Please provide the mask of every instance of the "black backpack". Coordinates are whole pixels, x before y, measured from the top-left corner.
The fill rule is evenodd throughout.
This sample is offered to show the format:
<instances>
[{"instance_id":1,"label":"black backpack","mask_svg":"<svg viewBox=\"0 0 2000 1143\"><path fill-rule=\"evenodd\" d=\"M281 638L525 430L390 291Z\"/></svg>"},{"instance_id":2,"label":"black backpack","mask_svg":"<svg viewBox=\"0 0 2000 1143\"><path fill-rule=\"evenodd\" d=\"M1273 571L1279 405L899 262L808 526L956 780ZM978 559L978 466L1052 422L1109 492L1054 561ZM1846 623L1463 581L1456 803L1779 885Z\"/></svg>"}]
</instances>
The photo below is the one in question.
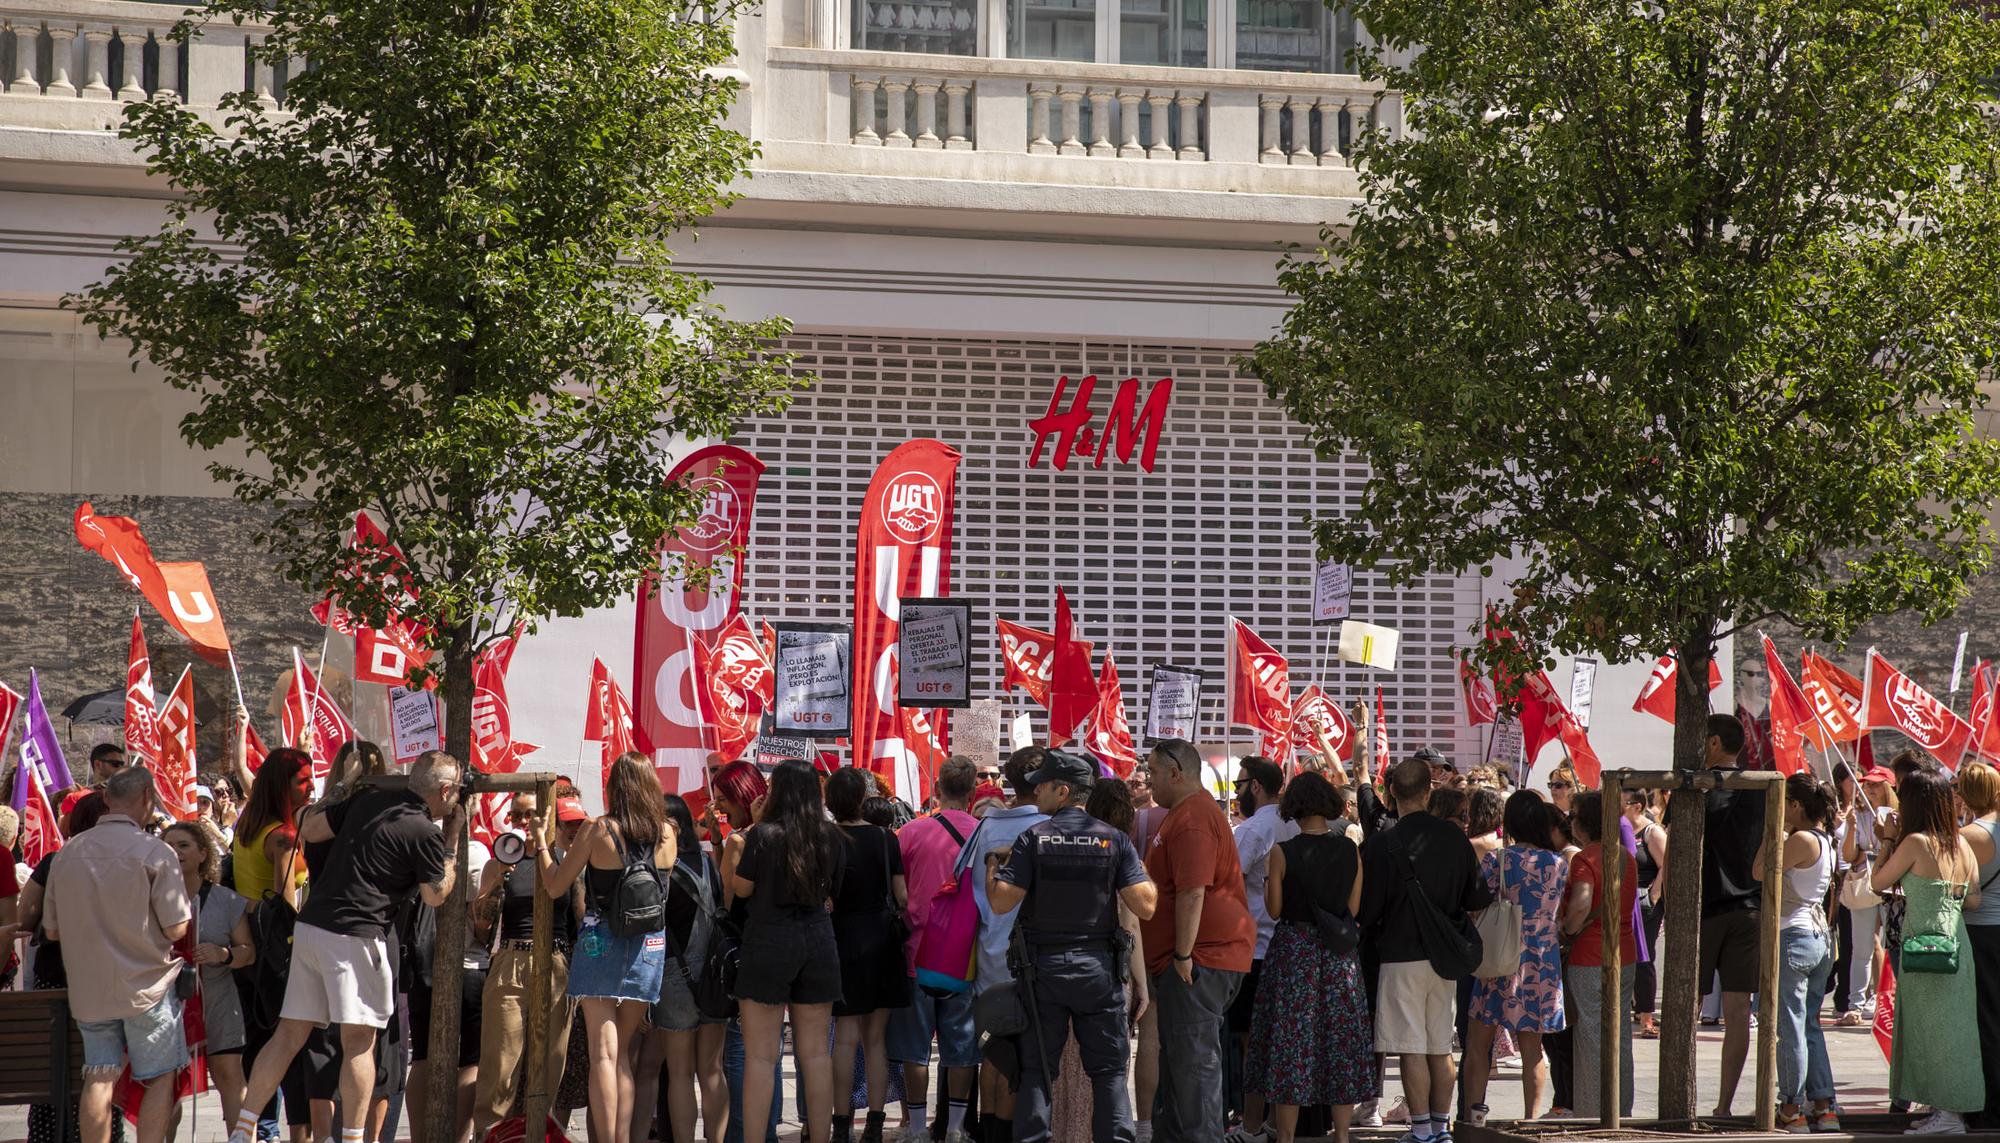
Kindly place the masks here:
<instances>
[{"instance_id":1,"label":"black backpack","mask_svg":"<svg viewBox=\"0 0 2000 1143\"><path fill-rule=\"evenodd\" d=\"M624 937L640 936L661 931L665 928L664 896L658 873L651 852L639 853L624 846L621 842L625 863L607 899L600 903L599 914L613 935Z\"/></svg>"}]
</instances>

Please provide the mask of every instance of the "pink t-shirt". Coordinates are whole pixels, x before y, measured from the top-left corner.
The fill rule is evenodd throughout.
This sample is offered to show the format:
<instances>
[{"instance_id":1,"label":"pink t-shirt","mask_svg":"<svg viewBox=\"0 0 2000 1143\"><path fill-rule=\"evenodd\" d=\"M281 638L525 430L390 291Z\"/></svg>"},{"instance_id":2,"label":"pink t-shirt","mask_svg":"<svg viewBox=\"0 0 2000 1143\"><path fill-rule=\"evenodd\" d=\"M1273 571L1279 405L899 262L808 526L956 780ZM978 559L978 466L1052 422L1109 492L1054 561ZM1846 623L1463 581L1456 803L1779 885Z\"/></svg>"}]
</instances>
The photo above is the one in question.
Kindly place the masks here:
<instances>
[{"instance_id":1,"label":"pink t-shirt","mask_svg":"<svg viewBox=\"0 0 2000 1143\"><path fill-rule=\"evenodd\" d=\"M933 897L951 877L962 847L938 818L946 818L962 839L970 837L979 822L970 813L962 810L944 810L912 820L898 832L908 897L905 915L910 933L906 946L906 961L913 977L917 949Z\"/></svg>"}]
</instances>

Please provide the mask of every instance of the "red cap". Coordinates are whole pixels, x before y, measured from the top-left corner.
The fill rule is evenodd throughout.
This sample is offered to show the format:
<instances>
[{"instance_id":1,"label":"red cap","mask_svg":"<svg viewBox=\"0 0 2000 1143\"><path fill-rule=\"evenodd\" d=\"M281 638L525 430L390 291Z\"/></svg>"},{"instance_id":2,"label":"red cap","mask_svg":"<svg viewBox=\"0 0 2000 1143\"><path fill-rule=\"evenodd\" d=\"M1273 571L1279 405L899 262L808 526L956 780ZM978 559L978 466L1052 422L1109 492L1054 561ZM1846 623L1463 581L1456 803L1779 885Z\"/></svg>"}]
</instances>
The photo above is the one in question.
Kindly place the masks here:
<instances>
[{"instance_id":1,"label":"red cap","mask_svg":"<svg viewBox=\"0 0 2000 1143\"><path fill-rule=\"evenodd\" d=\"M567 796L556 799L556 817L559 822L575 822L588 820L588 816L579 797L573 796Z\"/></svg>"},{"instance_id":2,"label":"red cap","mask_svg":"<svg viewBox=\"0 0 2000 1143\"><path fill-rule=\"evenodd\" d=\"M1859 780L1864 783L1895 783L1896 779L1893 771L1879 765L1874 765L1860 775Z\"/></svg>"},{"instance_id":3,"label":"red cap","mask_svg":"<svg viewBox=\"0 0 2000 1143\"><path fill-rule=\"evenodd\" d=\"M990 798L1006 801L1008 797L998 784L991 782L983 782L976 787L968 804L973 805Z\"/></svg>"}]
</instances>

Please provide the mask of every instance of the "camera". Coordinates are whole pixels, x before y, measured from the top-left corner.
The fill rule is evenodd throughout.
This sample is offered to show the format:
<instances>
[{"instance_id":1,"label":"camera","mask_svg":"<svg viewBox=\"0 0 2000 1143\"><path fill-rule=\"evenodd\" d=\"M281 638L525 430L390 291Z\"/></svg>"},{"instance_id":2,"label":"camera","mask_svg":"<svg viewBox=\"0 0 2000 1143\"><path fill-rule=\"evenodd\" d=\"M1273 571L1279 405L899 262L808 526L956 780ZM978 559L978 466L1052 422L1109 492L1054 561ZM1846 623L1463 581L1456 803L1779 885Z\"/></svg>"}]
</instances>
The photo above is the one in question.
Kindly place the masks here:
<instances>
[{"instance_id":1,"label":"camera","mask_svg":"<svg viewBox=\"0 0 2000 1143\"><path fill-rule=\"evenodd\" d=\"M512 865L521 861L526 851L526 840L522 831L510 829L495 836L491 848L495 860L507 865Z\"/></svg>"}]
</instances>

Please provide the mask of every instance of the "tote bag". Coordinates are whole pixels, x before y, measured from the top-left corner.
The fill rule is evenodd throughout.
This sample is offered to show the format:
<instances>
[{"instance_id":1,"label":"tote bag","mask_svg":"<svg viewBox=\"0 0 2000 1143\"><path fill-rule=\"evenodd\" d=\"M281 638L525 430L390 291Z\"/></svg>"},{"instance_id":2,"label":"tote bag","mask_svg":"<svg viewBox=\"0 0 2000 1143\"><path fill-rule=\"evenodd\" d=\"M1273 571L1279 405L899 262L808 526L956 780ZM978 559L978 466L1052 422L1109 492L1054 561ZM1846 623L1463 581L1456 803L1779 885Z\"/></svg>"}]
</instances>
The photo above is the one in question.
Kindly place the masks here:
<instances>
[{"instance_id":1,"label":"tote bag","mask_svg":"<svg viewBox=\"0 0 2000 1143\"><path fill-rule=\"evenodd\" d=\"M1513 857L1504 848L1498 853L1502 876L1502 892L1494 902L1481 912L1476 922L1482 945L1481 960L1473 976L1484 979L1509 977L1518 972L1523 954L1522 930L1523 910L1507 893L1507 871Z\"/></svg>"}]
</instances>

